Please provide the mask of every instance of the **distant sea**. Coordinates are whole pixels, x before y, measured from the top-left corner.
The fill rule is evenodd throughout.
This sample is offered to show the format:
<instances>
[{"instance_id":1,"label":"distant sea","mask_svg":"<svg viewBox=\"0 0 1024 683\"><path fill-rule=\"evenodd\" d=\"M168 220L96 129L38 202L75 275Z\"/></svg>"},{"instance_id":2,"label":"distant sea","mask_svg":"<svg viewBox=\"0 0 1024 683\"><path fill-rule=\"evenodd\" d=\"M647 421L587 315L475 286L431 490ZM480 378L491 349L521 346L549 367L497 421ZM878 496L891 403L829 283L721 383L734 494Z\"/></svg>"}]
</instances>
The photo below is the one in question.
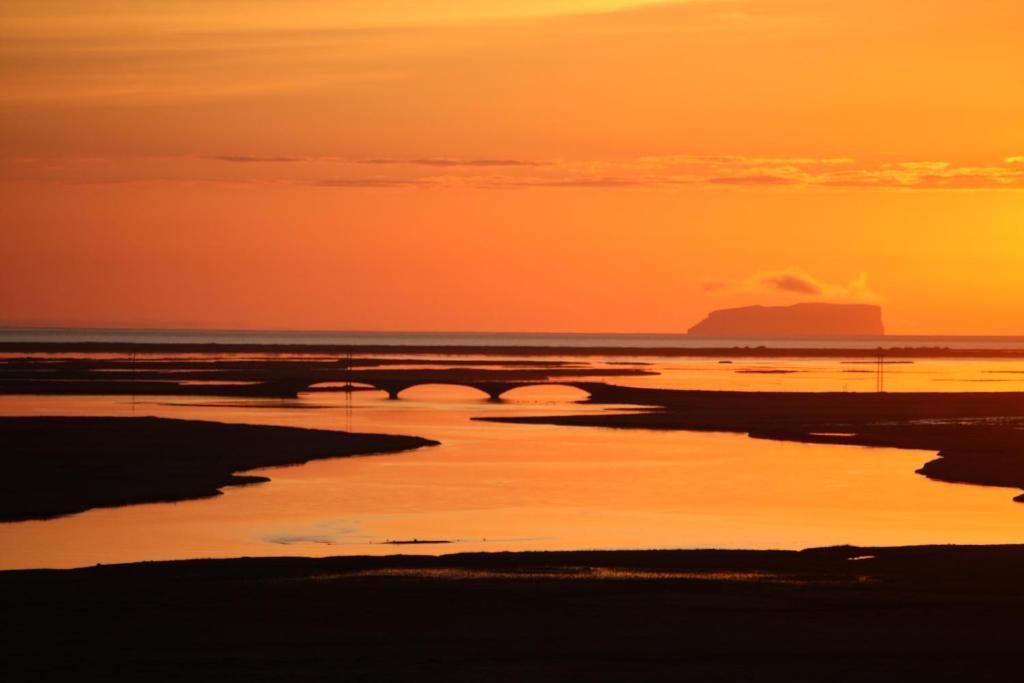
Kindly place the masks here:
<instances>
[{"instance_id":1,"label":"distant sea","mask_svg":"<svg viewBox=\"0 0 1024 683\"><path fill-rule=\"evenodd\" d=\"M725 338L693 337L683 334L516 333L470 332L364 332L158 329L26 327L0 327L0 342L99 342L122 343L190 343L324 345L454 346L570 347L683 348L759 347L778 348L819 348L936 347L956 349L1024 349L1024 336L906 336L892 335L881 337L729 337Z\"/></svg>"}]
</instances>

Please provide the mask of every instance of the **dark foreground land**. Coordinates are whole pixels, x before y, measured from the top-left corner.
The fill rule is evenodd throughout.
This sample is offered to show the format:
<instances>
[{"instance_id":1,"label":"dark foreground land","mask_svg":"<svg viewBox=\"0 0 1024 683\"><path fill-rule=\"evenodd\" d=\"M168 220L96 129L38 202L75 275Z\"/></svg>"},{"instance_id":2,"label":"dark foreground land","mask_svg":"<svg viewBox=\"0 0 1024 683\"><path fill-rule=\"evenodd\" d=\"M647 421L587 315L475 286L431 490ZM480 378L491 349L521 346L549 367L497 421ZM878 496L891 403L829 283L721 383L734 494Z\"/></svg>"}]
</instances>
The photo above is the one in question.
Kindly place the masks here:
<instances>
[{"instance_id":1,"label":"dark foreground land","mask_svg":"<svg viewBox=\"0 0 1024 683\"><path fill-rule=\"evenodd\" d=\"M151 418L61 417L4 417L0 419L3 475L0 479L0 522L48 518L90 509L149 502L169 502L219 495L221 487L270 481L265 477L235 473L263 467L299 464L313 459L400 451L437 443L417 437L351 433L282 427Z\"/></svg>"},{"instance_id":2,"label":"dark foreground land","mask_svg":"<svg viewBox=\"0 0 1024 683\"><path fill-rule=\"evenodd\" d=\"M6 681L72 680L245 681L368 680L465 681L498 680L890 681L1019 680L1024 654L1019 629L1024 608L1024 546L982 547L835 548L797 552L683 551L486 554L431 557L249 559L150 563L69 570L0 572L0 595L4 609L0 635Z\"/></svg>"}]
</instances>

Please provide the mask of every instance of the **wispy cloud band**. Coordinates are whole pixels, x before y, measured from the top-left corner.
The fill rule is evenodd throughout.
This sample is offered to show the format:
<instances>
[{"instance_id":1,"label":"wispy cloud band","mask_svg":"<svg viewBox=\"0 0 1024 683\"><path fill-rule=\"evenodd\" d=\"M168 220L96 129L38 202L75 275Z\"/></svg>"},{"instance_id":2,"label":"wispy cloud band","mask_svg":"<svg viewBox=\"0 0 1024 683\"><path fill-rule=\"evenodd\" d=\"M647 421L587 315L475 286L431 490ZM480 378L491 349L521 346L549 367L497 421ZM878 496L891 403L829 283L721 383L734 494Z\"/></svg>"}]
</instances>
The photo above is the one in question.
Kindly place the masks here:
<instances>
[{"instance_id":1,"label":"wispy cloud band","mask_svg":"<svg viewBox=\"0 0 1024 683\"><path fill-rule=\"evenodd\" d=\"M337 188L460 188L488 190L545 189L646 189L715 188L738 191L792 191L821 189L862 190L1024 190L1024 156L1011 156L989 163L963 163L935 160L905 160L870 163L848 158L671 155L621 160L549 160L501 156L474 158L457 157L359 158L326 155L250 154L229 153L194 157L38 158L0 158L0 180L72 182L86 183L173 180L196 182L267 182Z\"/></svg>"}]
</instances>

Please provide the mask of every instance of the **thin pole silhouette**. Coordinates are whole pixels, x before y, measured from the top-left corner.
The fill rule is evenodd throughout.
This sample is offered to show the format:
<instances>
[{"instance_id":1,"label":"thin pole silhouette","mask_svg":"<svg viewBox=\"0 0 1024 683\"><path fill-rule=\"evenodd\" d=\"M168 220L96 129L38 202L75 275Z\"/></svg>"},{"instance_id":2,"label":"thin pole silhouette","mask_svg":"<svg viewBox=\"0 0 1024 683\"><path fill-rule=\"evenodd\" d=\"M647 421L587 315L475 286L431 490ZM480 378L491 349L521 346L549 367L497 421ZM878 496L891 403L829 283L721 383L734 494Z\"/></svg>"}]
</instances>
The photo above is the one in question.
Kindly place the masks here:
<instances>
[{"instance_id":1,"label":"thin pole silhouette","mask_svg":"<svg viewBox=\"0 0 1024 683\"><path fill-rule=\"evenodd\" d=\"M131 413L134 418L136 411L136 353L134 349L130 353L131 375L132 390L131 399Z\"/></svg>"},{"instance_id":2,"label":"thin pole silhouette","mask_svg":"<svg viewBox=\"0 0 1024 683\"><path fill-rule=\"evenodd\" d=\"M885 362L884 349L879 346L878 350L876 368L876 393L884 393L885 369Z\"/></svg>"}]
</instances>

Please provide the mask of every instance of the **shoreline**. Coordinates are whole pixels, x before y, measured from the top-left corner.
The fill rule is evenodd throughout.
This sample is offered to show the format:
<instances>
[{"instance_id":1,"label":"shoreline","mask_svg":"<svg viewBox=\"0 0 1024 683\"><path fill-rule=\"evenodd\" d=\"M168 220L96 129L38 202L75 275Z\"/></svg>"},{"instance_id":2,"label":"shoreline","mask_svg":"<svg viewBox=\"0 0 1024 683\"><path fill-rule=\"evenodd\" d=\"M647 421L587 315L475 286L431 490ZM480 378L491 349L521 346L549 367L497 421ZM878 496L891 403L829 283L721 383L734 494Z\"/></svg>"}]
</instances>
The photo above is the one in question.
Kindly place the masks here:
<instances>
[{"instance_id":1,"label":"shoreline","mask_svg":"<svg viewBox=\"0 0 1024 683\"><path fill-rule=\"evenodd\" d=\"M916 471L929 478L945 482L1024 489L1024 392L928 393L744 392L631 388L601 383L581 384L591 395L586 404L630 405L648 409L626 413L537 416L482 417L474 419L493 422L635 429L736 432L763 439L834 445L900 448L935 452L937 457ZM1013 499L1024 503L1024 492Z\"/></svg>"},{"instance_id":2,"label":"shoreline","mask_svg":"<svg viewBox=\"0 0 1024 683\"><path fill-rule=\"evenodd\" d=\"M54 417L0 417L0 439L4 444L5 477L0 481L0 523L50 519L98 508L162 502L177 502L221 495L223 487L269 482L268 477L238 474L260 468L301 464L311 460L397 452L439 444L432 440L410 436L353 433L326 430L148 417Z\"/></svg>"}]
</instances>

